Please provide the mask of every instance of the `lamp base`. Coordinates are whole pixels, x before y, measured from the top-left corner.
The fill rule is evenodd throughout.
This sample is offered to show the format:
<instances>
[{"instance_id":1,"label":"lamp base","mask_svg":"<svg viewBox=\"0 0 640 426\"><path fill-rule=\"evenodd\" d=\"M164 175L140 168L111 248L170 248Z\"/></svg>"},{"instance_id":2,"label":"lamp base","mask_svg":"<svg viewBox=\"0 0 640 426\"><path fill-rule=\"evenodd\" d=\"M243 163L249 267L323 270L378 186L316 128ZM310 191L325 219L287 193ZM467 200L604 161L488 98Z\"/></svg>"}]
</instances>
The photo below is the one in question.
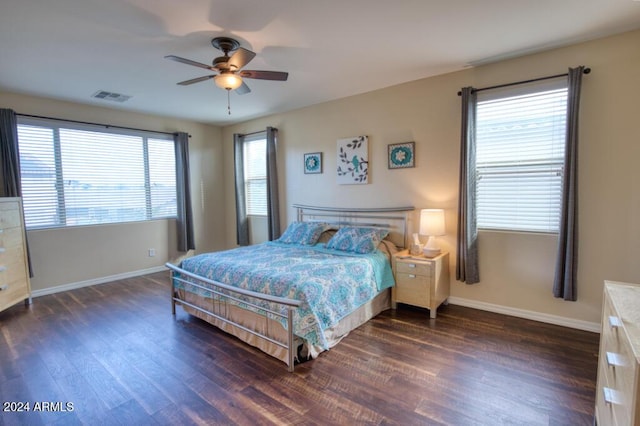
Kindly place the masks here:
<instances>
[{"instance_id":1,"label":"lamp base","mask_svg":"<svg viewBox=\"0 0 640 426\"><path fill-rule=\"evenodd\" d=\"M439 248L429 248L425 247L424 249L423 247L423 253L425 257L427 257L431 258L436 256L440 254L441 253L441 249Z\"/></svg>"},{"instance_id":2,"label":"lamp base","mask_svg":"<svg viewBox=\"0 0 640 426\"><path fill-rule=\"evenodd\" d=\"M429 238L426 245L425 245L423 249L423 253L425 257L434 257L440 254L441 250L438 246L437 244L434 236L429 236Z\"/></svg>"}]
</instances>

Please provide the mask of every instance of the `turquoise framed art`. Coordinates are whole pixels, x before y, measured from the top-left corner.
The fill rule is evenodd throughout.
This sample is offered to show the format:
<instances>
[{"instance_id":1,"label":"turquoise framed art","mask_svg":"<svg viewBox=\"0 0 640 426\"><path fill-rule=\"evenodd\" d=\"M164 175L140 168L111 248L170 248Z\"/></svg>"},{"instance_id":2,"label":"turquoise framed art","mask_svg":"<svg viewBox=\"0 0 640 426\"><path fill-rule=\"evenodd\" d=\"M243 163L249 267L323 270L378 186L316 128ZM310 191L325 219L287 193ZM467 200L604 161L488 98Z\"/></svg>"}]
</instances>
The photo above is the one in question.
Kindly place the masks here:
<instances>
[{"instance_id":1,"label":"turquoise framed art","mask_svg":"<svg viewBox=\"0 0 640 426\"><path fill-rule=\"evenodd\" d=\"M322 152L316 152L314 153L308 153L304 154L304 174L318 174L322 173Z\"/></svg>"},{"instance_id":2,"label":"turquoise framed art","mask_svg":"<svg viewBox=\"0 0 640 426\"><path fill-rule=\"evenodd\" d=\"M405 143L392 144L388 145L388 169L409 168L415 167L415 142L403 142Z\"/></svg>"}]
</instances>

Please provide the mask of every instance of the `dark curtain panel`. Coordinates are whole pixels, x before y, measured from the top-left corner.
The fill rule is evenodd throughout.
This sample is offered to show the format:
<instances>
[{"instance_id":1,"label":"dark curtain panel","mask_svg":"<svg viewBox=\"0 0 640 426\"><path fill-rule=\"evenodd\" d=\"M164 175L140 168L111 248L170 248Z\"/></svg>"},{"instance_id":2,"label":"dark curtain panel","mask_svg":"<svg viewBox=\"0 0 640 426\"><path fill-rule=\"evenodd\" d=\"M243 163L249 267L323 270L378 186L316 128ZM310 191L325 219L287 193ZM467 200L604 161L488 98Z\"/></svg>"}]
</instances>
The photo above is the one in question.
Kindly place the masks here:
<instances>
[{"instance_id":1,"label":"dark curtain panel","mask_svg":"<svg viewBox=\"0 0 640 426\"><path fill-rule=\"evenodd\" d=\"M569 301L577 301L576 279L577 273L578 241L578 184L577 180L578 174L578 138L579 108L582 76L585 68L581 66L576 68L570 68L568 75L567 124L565 154L565 164L562 188L561 213L558 240L558 248L553 289L554 296Z\"/></svg>"},{"instance_id":2,"label":"dark curtain panel","mask_svg":"<svg viewBox=\"0 0 640 426\"><path fill-rule=\"evenodd\" d=\"M22 197L18 139L17 128L17 120L15 112L10 109L0 109L0 165L3 185L1 197ZM34 276L31 263L29 245L25 229L25 241L30 278Z\"/></svg>"},{"instance_id":3,"label":"dark curtain panel","mask_svg":"<svg viewBox=\"0 0 640 426\"><path fill-rule=\"evenodd\" d=\"M3 190L1 195L5 197L21 197L21 191L20 173L16 115L14 111L10 109L0 109L0 138L2 161L1 165L2 171Z\"/></svg>"},{"instance_id":4,"label":"dark curtain panel","mask_svg":"<svg viewBox=\"0 0 640 426\"><path fill-rule=\"evenodd\" d=\"M249 245L249 232L248 219L246 213L246 202L244 182L244 160L243 149L244 137L240 134L234 134L234 159L235 181L236 209L237 245L244 246Z\"/></svg>"},{"instance_id":5,"label":"dark curtain panel","mask_svg":"<svg viewBox=\"0 0 640 426\"><path fill-rule=\"evenodd\" d=\"M193 223L192 205L190 191L190 176L188 142L188 134L183 132L176 132L174 134L176 165L177 203L177 233L178 251L185 252L195 249L195 243Z\"/></svg>"},{"instance_id":6,"label":"dark curtain panel","mask_svg":"<svg viewBox=\"0 0 640 426\"><path fill-rule=\"evenodd\" d=\"M276 159L277 155L277 128L267 127L266 136L267 146L266 150L267 168L267 198L268 220L268 240L273 240L279 238L280 234L280 218L279 205L278 184L277 163Z\"/></svg>"},{"instance_id":7,"label":"dark curtain panel","mask_svg":"<svg viewBox=\"0 0 640 426\"><path fill-rule=\"evenodd\" d=\"M477 234L476 201L476 175L475 168L476 158L475 135L476 105L476 94L472 87L462 88L462 114L459 182L459 207L458 211L457 236L456 279L469 284L479 283L479 276Z\"/></svg>"}]
</instances>

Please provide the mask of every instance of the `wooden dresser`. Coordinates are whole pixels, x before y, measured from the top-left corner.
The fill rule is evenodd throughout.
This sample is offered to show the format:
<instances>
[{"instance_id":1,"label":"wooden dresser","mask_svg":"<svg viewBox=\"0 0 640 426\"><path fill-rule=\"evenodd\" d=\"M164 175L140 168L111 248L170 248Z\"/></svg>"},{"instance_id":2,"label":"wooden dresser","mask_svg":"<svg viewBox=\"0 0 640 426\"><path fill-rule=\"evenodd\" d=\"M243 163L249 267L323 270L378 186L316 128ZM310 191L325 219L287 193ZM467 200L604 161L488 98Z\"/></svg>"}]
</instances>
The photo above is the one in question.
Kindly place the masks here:
<instances>
[{"instance_id":1,"label":"wooden dresser","mask_svg":"<svg viewBox=\"0 0 640 426\"><path fill-rule=\"evenodd\" d=\"M599 359L595 413L597 425L601 426L616 425L631 425L640 426L640 394L639 390L640 362L640 285L616 282L605 281L604 291L602 327L600 341Z\"/></svg>"},{"instance_id":2,"label":"wooden dresser","mask_svg":"<svg viewBox=\"0 0 640 426\"><path fill-rule=\"evenodd\" d=\"M24 224L22 214L21 198L8 198L0 197L0 312L24 299L26 305L31 302L31 293L26 250Z\"/></svg>"}]
</instances>

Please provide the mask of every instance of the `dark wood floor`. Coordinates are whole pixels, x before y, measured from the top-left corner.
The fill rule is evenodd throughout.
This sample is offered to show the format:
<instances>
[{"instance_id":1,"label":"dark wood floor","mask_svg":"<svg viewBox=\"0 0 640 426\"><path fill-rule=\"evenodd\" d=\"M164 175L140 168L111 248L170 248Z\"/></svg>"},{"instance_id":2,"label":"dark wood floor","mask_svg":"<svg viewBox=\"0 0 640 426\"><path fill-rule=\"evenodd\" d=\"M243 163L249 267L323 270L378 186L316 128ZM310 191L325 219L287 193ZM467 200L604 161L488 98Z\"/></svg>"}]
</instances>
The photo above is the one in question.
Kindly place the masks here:
<instances>
[{"instance_id":1,"label":"dark wood floor","mask_svg":"<svg viewBox=\"0 0 640 426\"><path fill-rule=\"evenodd\" d=\"M442 307L436 320L429 319L427 312L406 307L384 313L348 335L339 345L315 360L298 365L294 373L288 373L284 364L273 359L179 310L176 319L170 313L168 274L159 273L37 298L29 310L19 304L0 314L0 400L5 408L17 408L6 403L30 402L31 412L2 412L0 424L122 425L177 424L351 424L552 425L592 425L599 335L451 305ZM59 403L53 411L32 411L44 407L42 402Z\"/></svg>"}]
</instances>

